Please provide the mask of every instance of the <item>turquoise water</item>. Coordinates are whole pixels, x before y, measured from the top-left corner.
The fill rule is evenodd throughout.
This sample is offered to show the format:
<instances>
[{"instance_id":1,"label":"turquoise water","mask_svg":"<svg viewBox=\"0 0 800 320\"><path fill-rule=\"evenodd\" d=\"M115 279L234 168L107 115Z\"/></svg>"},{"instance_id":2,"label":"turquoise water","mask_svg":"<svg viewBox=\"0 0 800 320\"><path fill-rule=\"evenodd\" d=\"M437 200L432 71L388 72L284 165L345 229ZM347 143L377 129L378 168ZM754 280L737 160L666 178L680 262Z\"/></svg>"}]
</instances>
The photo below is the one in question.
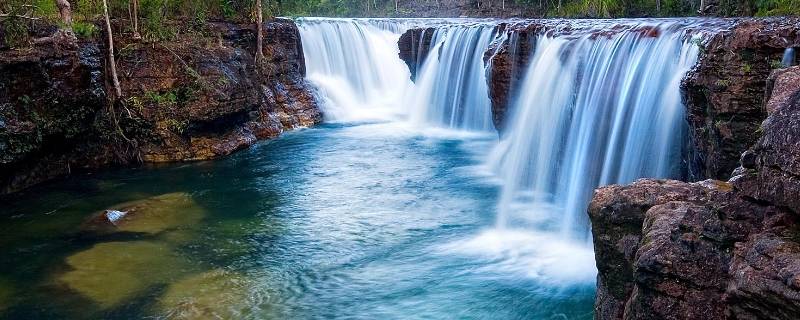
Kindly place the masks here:
<instances>
[{"instance_id":1,"label":"turquoise water","mask_svg":"<svg viewBox=\"0 0 800 320\"><path fill-rule=\"evenodd\" d=\"M395 124L331 124L293 132L220 160L148 168L111 170L91 175L78 176L3 199L0 210L0 318L33 319L231 318L255 319L590 319L595 285L587 281L568 282L537 271L537 260L511 248L483 251L483 246L493 248L491 231L495 222L499 187L481 173L482 158L496 142L496 137L445 132L421 132ZM86 221L101 210L137 206L128 228L98 230ZM530 243L534 248L548 243Z\"/></svg>"}]
</instances>

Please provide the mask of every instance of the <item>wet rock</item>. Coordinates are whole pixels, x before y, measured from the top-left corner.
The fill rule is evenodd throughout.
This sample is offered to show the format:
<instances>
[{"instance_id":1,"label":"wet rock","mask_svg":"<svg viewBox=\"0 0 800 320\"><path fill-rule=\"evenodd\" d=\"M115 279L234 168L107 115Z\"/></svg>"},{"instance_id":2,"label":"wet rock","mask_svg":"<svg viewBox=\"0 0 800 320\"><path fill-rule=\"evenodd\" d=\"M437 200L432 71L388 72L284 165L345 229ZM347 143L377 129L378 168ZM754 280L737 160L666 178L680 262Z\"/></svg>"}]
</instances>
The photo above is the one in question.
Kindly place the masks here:
<instances>
[{"instance_id":1,"label":"wet rock","mask_svg":"<svg viewBox=\"0 0 800 320\"><path fill-rule=\"evenodd\" d=\"M87 250L79 252L68 257L65 262L72 269L57 276L57 282L85 297L104 309L116 306L152 287L159 284L164 284L178 277L187 267L185 261L167 247L154 242L144 241L134 241L130 242L110 242L98 244Z\"/></svg>"},{"instance_id":2,"label":"wet rock","mask_svg":"<svg viewBox=\"0 0 800 320\"><path fill-rule=\"evenodd\" d=\"M401 35L398 41L399 55L400 59L404 61L408 67L411 74L411 79L414 80L416 79L417 70L421 67L428 55L432 45L432 41L436 28L412 28Z\"/></svg>"},{"instance_id":3,"label":"wet rock","mask_svg":"<svg viewBox=\"0 0 800 320\"><path fill-rule=\"evenodd\" d=\"M543 31L544 27L539 24L530 24L523 28L510 28L506 25L500 25L501 32L506 32L506 37L503 41L493 43L484 55L484 61L487 66L487 82L492 109L493 121L496 129L501 130L505 127L506 117L511 101L511 96L516 90L519 82L527 70L528 62L534 52L537 35Z\"/></svg>"},{"instance_id":4,"label":"wet rock","mask_svg":"<svg viewBox=\"0 0 800 320\"><path fill-rule=\"evenodd\" d=\"M234 272L218 269L190 276L170 285L159 299L157 313L167 319L233 319L246 317L246 308L253 303L249 298L251 285L248 279Z\"/></svg>"}]
</instances>

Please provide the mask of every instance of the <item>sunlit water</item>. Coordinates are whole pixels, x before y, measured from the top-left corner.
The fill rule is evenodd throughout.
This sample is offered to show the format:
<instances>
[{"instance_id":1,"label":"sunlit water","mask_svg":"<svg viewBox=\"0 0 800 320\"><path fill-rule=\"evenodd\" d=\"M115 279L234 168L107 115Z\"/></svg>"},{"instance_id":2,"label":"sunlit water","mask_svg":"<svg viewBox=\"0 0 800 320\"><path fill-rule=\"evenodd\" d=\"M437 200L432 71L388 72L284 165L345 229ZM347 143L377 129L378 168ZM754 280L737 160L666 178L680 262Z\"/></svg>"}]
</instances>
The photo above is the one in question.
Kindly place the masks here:
<instances>
[{"instance_id":1,"label":"sunlit water","mask_svg":"<svg viewBox=\"0 0 800 320\"><path fill-rule=\"evenodd\" d=\"M564 273L551 271L571 267L581 256L570 257L570 248L547 251L534 260L524 253L544 251L538 244L549 239L533 234L496 234L492 231L499 188L479 172L482 157L496 141L495 136L437 131L421 133L401 124L328 125L294 132L218 161L131 170L119 170L73 178L2 200L0 213L0 318L203 318L321 319L326 318L363 319L590 319L594 288L591 282L564 284ZM95 212L123 202L165 194L189 194L176 205L160 201L158 207L176 207L183 219L158 232L118 232L100 235L82 232L82 223ZM83 264L99 265L97 272L82 279L74 270ZM150 262L146 265L115 265L126 253L134 254L133 260Z\"/></svg>"}]
</instances>

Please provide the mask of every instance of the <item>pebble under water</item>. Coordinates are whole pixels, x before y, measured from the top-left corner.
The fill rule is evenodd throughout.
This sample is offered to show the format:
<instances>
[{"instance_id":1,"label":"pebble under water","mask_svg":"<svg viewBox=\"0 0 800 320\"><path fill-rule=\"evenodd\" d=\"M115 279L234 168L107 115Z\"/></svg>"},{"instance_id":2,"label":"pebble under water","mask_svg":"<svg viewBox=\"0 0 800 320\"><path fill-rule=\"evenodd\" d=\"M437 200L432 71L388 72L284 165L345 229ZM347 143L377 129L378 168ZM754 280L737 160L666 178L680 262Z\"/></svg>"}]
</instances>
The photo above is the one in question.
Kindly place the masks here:
<instances>
[{"instance_id":1,"label":"pebble under water","mask_svg":"<svg viewBox=\"0 0 800 320\"><path fill-rule=\"evenodd\" d=\"M221 160L149 168L113 170L91 175L78 176L1 200L0 210L0 318L35 319L131 319L136 318L243 319L591 319L594 294L593 272L581 272L594 267L591 253L553 247L554 258L540 252L549 245L545 235L493 231L500 187L481 171L484 157L498 139L492 134L468 134L445 131L421 131L395 123L362 123L354 124L330 124L289 133ZM136 203L141 220L112 231L93 231L85 222L94 214L122 203ZM581 263L574 275L554 276L552 269L567 269ZM564 265L548 265L548 258Z\"/></svg>"}]
</instances>

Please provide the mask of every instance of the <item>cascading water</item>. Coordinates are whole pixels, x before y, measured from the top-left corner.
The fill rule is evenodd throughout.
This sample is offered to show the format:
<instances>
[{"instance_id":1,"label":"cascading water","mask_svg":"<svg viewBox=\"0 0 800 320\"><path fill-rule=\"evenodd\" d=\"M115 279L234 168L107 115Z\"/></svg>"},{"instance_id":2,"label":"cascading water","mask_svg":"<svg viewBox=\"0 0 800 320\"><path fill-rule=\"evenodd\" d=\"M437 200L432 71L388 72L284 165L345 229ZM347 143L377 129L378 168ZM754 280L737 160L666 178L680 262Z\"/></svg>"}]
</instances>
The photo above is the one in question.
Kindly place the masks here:
<instances>
[{"instance_id":1,"label":"cascading water","mask_svg":"<svg viewBox=\"0 0 800 320\"><path fill-rule=\"evenodd\" d=\"M588 219L585 213L593 189L601 185L630 182L639 177L674 177L681 172L681 148L686 128L679 90L680 80L697 59L698 49L679 21L630 22L620 25L593 22L560 35L553 29L538 35L524 76L517 82L503 138L490 155L489 166L501 182L496 227L473 238L447 246L449 252L460 251L470 254L487 254L505 270L527 272L540 279L586 283L594 280L594 256L587 240L589 236ZM492 43L508 41L510 50L517 50L519 35L499 31L496 24L488 21L445 24L439 22L354 19L304 19L299 22L308 69L308 78L321 88L328 101L325 111L330 120L356 120L391 114L394 121L405 117L416 126L453 128L470 131L493 132L491 105L488 93L484 56ZM416 61L418 73L415 82L411 82L409 70L398 57L397 41L402 31L413 25L435 25L430 49L424 60Z\"/></svg>"},{"instance_id":2,"label":"cascading water","mask_svg":"<svg viewBox=\"0 0 800 320\"><path fill-rule=\"evenodd\" d=\"M408 104L412 106L411 121L420 124L427 124L476 131L488 131L493 130L491 106L488 94L483 56L494 37L494 25L456 25L437 28L432 39L433 46L419 70L415 88Z\"/></svg>"},{"instance_id":3,"label":"cascading water","mask_svg":"<svg viewBox=\"0 0 800 320\"><path fill-rule=\"evenodd\" d=\"M494 36L494 25L488 23L447 25L439 25L433 35L434 47L420 65L416 83L411 83L409 70L399 58L397 44L400 35L411 26L422 24L440 24L438 20L314 19L299 19L298 24L300 29L309 80L319 87L325 100L324 111L329 120L395 119L406 116L414 124L479 131L493 131L490 103L487 92L483 55Z\"/></svg>"},{"instance_id":4,"label":"cascading water","mask_svg":"<svg viewBox=\"0 0 800 320\"><path fill-rule=\"evenodd\" d=\"M411 85L409 70L398 57L397 40L405 28L403 24L391 21L358 19L309 19L298 19L307 69L307 78L319 88L324 99L323 108L326 119L337 121L346 121L372 119L391 119L405 113L399 104L405 92Z\"/></svg>"},{"instance_id":5,"label":"cascading water","mask_svg":"<svg viewBox=\"0 0 800 320\"><path fill-rule=\"evenodd\" d=\"M627 183L642 177L674 177L680 173L681 146L685 123L679 88L681 78L696 62L698 47L689 40L678 25L662 24L660 36L648 37L634 27L608 36L597 36L590 33L576 38L540 36L516 101L507 134L493 153L491 164L503 182L497 225L501 228L523 225L526 220L536 219L538 228L560 232L565 239L586 239L588 235L588 221L585 212L593 190L597 186L615 183Z\"/></svg>"}]
</instances>

